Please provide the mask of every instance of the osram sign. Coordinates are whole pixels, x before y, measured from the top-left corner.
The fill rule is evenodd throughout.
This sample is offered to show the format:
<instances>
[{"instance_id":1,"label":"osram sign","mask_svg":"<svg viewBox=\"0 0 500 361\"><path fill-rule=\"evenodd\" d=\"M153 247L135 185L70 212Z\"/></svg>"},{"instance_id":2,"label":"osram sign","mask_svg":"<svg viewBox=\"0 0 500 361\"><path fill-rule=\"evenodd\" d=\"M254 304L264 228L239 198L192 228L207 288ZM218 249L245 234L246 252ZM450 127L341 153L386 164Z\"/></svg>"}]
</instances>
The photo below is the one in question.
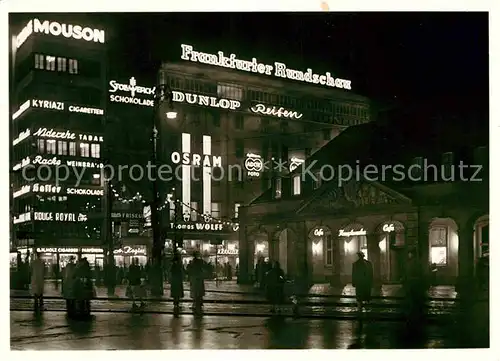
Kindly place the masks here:
<instances>
[{"instance_id":1,"label":"osram sign","mask_svg":"<svg viewBox=\"0 0 500 361\"><path fill-rule=\"evenodd\" d=\"M33 33L38 33L55 36L62 36L66 38L72 38L78 40L83 40L88 42L105 43L105 30L93 29L89 27L85 27L78 25L68 24L45 20L46 21L41 21L35 18L35 19L29 21L27 25L23 29L16 38L16 47L19 48Z\"/></svg>"}]
</instances>

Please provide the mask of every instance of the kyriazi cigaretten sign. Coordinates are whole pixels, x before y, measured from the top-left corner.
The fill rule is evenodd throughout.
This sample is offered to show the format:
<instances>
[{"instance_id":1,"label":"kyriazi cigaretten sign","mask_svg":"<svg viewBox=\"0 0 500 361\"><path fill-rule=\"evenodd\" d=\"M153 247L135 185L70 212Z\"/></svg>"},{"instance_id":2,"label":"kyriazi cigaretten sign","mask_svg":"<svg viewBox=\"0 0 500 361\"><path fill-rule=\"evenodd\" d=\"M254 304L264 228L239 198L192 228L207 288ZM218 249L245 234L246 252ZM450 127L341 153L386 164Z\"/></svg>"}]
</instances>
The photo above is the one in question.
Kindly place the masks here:
<instances>
[{"instance_id":1,"label":"kyriazi cigaretten sign","mask_svg":"<svg viewBox=\"0 0 500 361\"><path fill-rule=\"evenodd\" d=\"M249 60L238 59L234 53L227 56L222 51L218 51L217 54L213 54L195 51L192 45L181 44L181 59L211 65L271 76L314 84L322 85L335 88L351 90L351 81L339 78L332 77L331 73L327 72L323 74L314 73L312 69L308 68L304 71L288 68L286 64L281 62L274 62L274 65L259 63L256 58Z\"/></svg>"}]
</instances>

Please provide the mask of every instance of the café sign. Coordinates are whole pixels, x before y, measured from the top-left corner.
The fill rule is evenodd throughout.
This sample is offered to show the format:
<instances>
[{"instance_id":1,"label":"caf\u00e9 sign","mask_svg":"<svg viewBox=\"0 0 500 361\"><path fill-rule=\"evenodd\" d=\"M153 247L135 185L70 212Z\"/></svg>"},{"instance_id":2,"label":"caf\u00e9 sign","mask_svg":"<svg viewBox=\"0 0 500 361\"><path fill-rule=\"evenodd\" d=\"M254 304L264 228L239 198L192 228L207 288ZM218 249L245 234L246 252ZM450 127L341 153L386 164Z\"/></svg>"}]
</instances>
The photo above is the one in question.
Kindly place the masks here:
<instances>
[{"instance_id":1,"label":"caf\u00e9 sign","mask_svg":"<svg viewBox=\"0 0 500 361\"><path fill-rule=\"evenodd\" d=\"M143 246L134 247L128 246L123 246L125 247L115 250L114 249L114 254L117 255L135 255L133 256L142 255L146 255L146 248Z\"/></svg>"},{"instance_id":2,"label":"caf\u00e9 sign","mask_svg":"<svg viewBox=\"0 0 500 361\"><path fill-rule=\"evenodd\" d=\"M394 224L385 224L382 228L383 232L389 232L387 233L395 231L395 227Z\"/></svg>"},{"instance_id":3,"label":"caf\u00e9 sign","mask_svg":"<svg viewBox=\"0 0 500 361\"><path fill-rule=\"evenodd\" d=\"M356 236L366 236L366 230L362 229L358 231L350 230L351 231L346 231L342 229L340 230L339 231L339 236L347 237Z\"/></svg>"},{"instance_id":4,"label":"caf\u00e9 sign","mask_svg":"<svg viewBox=\"0 0 500 361\"><path fill-rule=\"evenodd\" d=\"M323 74L316 73L310 68L304 71L288 68L286 64L281 62L276 62L272 65L261 63L255 58L251 60L238 59L235 54L225 55L222 51L218 51L217 54L206 53L197 51L191 45L181 44L181 59L197 63L205 64L244 71L252 73L299 81L307 83L327 86L327 87L351 90L351 81L339 78L332 77L331 73L327 72Z\"/></svg>"}]
</instances>

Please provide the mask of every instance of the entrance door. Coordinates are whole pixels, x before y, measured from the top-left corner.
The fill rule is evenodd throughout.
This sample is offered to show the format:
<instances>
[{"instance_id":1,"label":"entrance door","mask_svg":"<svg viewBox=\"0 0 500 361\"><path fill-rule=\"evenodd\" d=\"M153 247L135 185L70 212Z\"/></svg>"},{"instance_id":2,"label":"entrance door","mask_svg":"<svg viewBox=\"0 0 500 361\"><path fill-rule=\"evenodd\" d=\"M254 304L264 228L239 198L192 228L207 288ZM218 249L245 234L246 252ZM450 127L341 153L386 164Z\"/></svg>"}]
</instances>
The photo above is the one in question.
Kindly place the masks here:
<instances>
[{"instance_id":1,"label":"entrance door","mask_svg":"<svg viewBox=\"0 0 500 361\"><path fill-rule=\"evenodd\" d=\"M391 259L390 263L390 281L394 283L399 283L404 276L406 259L405 258L405 251L401 248L395 248L390 251L390 255Z\"/></svg>"}]
</instances>

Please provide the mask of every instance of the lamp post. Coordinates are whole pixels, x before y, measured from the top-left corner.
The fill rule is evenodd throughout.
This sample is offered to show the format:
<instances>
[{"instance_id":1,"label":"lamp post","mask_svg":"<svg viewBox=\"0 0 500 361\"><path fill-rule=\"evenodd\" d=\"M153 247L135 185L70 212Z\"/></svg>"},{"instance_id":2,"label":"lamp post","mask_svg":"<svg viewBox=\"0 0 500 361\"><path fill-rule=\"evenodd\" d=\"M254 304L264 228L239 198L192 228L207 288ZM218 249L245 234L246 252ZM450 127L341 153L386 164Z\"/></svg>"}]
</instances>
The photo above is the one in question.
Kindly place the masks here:
<instances>
[{"instance_id":1,"label":"lamp post","mask_svg":"<svg viewBox=\"0 0 500 361\"><path fill-rule=\"evenodd\" d=\"M160 198L158 181L156 176L153 176L152 183L151 223L153 235L152 262L153 276L151 280L151 294L154 296L163 296L163 278L162 265L164 244L161 229L161 221L159 212ZM169 87L160 80L160 84L156 88L153 110L152 146L152 164L157 170L158 162L158 155L159 131L161 128L161 119L163 119L160 109L162 104L166 101L168 102L166 115L168 119L175 119L177 115L173 108L172 99L172 93Z\"/></svg>"}]
</instances>

